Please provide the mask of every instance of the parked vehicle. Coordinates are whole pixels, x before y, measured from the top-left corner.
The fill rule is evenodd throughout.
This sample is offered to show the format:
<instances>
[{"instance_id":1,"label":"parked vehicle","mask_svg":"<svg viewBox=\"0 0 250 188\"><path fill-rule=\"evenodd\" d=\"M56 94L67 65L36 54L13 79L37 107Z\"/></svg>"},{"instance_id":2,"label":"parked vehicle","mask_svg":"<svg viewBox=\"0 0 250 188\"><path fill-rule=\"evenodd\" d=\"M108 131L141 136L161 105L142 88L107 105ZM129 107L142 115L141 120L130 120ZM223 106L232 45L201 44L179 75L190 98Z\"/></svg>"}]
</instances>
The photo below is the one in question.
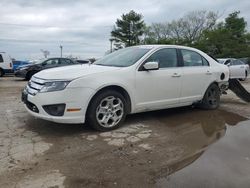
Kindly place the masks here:
<instances>
[{"instance_id":1,"label":"parked vehicle","mask_svg":"<svg viewBox=\"0 0 250 188\"><path fill-rule=\"evenodd\" d=\"M78 59L75 61L81 64L85 64L92 63L88 60L82 60Z\"/></svg>"},{"instance_id":2,"label":"parked vehicle","mask_svg":"<svg viewBox=\"0 0 250 188\"><path fill-rule=\"evenodd\" d=\"M50 59L33 64L26 65L21 67L15 72L15 76L17 77L21 77L26 79L29 80L33 75L42 70L52 68L64 66L77 64L78 63L72 60L67 58L48 58Z\"/></svg>"},{"instance_id":3,"label":"parked vehicle","mask_svg":"<svg viewBox=\"0 0 250 188\"><path fill-rule=\"evenodd\" d=\"M244 58L239 58L239 60L240 60L246 64L248 64L250 67L250 58L248 57Z\"/></svg>"},{"instance_id":4,"label":"parked vehicle","mask_svg":"<svg viewBox=\"0 0 250 188\"><path fill-rule=\"evenodd\" d=\"M249 71L249 65L245 63L238 59L232 58L227 58L223 59L218 59L219 62L225 65L229 66L230 74L230 78L233 79L237 79L244 80L248 77Z\"/></svg>"},{"instance_id":5,"label":"parked vehicle","mask_svg":"<svg viewBox=\"0 0 250 188\"><path fill-rule=\"evenodd\" d=\"M12 73L13 71L13 67L12 60L9 55L8 55L4 52L0 52L0 77L1 77L7 73Z\"/></svg>"},{"instance_id":6,"label":"parked vehicle","mask_svg":"<svg viewBox=\"0 0 250 188\"><path fill-rule=\"evenodd\" d=\"M206 54L196 49L187 47L170 45L150 45L148 46L136 46L118 50L91 64L57 68L42 71L33 76L31 80L23 91L22 98L28 112L34 116L51 121L62 123L84 123L85 119L93 128L103 131L111 130L120 126L128 114L197 104L206 109L215 109L219 106L220 100L220 94L228 87L229 71L227 66L218 63Z\"/></svg>"},{"instance_id":7,"label":"parked vehicle","mask_svg":"<svg viewBox=\"0 0 250 188\"><path fill-rule=\"evenodd\" d=\"M27 65L32 64L30 62L26 61L24 61L14 60L13 63L13 70L14 72L18 70L19 68L20 67L24 67L22 66Z\"/></svg>"}]
</instances>

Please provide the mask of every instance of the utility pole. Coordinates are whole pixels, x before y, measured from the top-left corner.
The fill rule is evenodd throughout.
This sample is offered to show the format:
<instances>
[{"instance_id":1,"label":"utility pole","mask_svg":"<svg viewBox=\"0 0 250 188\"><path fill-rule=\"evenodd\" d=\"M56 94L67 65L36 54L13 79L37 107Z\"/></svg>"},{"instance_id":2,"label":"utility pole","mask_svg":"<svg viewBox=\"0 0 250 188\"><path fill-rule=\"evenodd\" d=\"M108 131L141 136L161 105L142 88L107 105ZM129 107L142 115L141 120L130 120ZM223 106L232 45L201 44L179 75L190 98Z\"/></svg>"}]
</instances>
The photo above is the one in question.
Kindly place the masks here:
<instances>
[{"instance_id":1,"label":"utility pole","mask_svg":"<svg viewBox=\"0 0 250 188\"><path fill-rule=\"evenodd\" d=\"M60 45L60 50L61 54L60 52L61 56L62 58L62 53L63 47L64 46Z\"/></svg>"},{"instance_id":2,"label":"utility pole","mask_svg":"<svg viewBox=\"0 0 250 188\"><path fill-rule=\"evenodd\" d=\"M113 38L108 39L110 40L110 53L112 53L113 49L113 41L116 39Z\"/></svg>"}]
</instances>

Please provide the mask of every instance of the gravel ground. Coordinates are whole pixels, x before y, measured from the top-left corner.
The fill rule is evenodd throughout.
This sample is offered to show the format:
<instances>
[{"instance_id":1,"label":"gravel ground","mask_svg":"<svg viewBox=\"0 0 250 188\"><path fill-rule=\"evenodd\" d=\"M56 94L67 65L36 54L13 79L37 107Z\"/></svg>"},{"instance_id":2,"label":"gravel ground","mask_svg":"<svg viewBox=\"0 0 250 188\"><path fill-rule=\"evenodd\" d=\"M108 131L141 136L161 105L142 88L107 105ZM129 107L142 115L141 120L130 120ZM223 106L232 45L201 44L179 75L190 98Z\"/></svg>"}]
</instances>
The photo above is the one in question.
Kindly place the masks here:
<instances>
[{"instance_id":1,"label":"gravel ground","mask_svg":"<svg viewBox=\"0 0 250 188\"><path fill-rule=\"evenodd\" d=\"M196 108L188 107L130 115L121 129L104 133L96 132L83 125L66 125L49 122L31 117L25 110L20 100L20 93L27 82L11 76L0 78L0 187L21 187L25 188L50 187L166 187L249 187L250 181L250 152L249 148L250 140L250 105L240 100L231 92L222 97L221 106L218 110L210 111L204 111ZM250 91L250 80L244 82L244 86Z\"/></svg>"}]
</instances>

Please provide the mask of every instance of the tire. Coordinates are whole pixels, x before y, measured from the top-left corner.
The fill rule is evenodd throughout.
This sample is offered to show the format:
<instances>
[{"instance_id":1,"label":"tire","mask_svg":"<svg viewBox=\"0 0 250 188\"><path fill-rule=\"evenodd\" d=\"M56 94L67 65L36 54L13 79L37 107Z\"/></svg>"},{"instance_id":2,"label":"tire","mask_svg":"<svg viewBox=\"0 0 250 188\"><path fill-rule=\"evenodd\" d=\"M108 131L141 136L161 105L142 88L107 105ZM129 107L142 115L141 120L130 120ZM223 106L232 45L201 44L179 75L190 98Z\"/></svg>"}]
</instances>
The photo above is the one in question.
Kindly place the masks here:
<instances>
[{"instance_id":1,"label":"tire","mask_svg":"<svg viewBox=\"0 0 250 188\"><path fill-rule=\"evenodd\" d=\"M112 90L104 90L104 91L96 95L91 101L87 111L87 122L90 126L96 130L101 131L109 131L117 128L121 126L121 125L125 119L128 112L127 102L126 101L122 94L116 91Z\"/></svg>"},{"instance_id":2,"label":"tire","mask_svg":"<svg viewBox=\"0 0 250 188\"><path fill-rule=\"evenodd\" d=\"M31 78L36 72L32 71L31 71L27 72L27 73L25 77L26 80L30 80Z\"/></svg>"},{"instance_id":3,"label":"tire","mask_svg":"<svg viewBox=\"0 0 250 188\"><path fill-rule=\"evenodd\" d=\"M247 79L248 73L246 70L245 74L245 78L238 79L241 81L245 81Z\"/></svg>"},{"instance_id":4,"label":"tire","mask_svg":"<svg viewBox=\"0 0 250 188\"><path fill-rule=\"evenodd\" d=\"M3 77L4 76L4 72L1 68L0 70L0 77Z\"/></svg>"},{"instance_id":5,"label":"tire","mask_svg":"<svg viewBox=\"0 0 250 188\"><path fill-rule=\"evenodd\" d=\"M209 110L217 109L219 107L220 101L220 89L217 84L211 84L206 91L206 92L201 102L201 108Z\"/></svg>"}]
</instances>

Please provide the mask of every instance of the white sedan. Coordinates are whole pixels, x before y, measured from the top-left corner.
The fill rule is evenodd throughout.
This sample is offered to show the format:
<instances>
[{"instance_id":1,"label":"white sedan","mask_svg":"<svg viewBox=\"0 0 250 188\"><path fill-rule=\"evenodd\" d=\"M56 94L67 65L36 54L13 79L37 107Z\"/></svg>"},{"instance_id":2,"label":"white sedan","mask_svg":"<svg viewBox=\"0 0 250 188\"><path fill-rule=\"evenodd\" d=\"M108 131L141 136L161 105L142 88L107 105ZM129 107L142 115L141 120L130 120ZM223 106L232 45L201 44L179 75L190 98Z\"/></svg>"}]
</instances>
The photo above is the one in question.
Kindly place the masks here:
<instances>
[{"instance_id":1,"label":"white sedan","mask_svg":"<svg viewBox=\"0 0 250 188\"><path fill-rule=\"evenodd\" d=\"M34 75L24 90L22 95L22 99L28 112L34 116L47 120L62 123L83 123L87 121L92 127L98 130L103 131L111 130L120 126L128 114L198 104L207 109L216 109L219 105L221 92L226 89L228 85L229 73L228 67L218 63L208 55L196 49L182 46L164 45L151 45L149 46L139 46L131 47L119 50L108 55L92 64L76 65L46 70L40 72Z\"/></svg>"},{"instance_id":2,"label":"white sedan","mask_svg":"<svg viewBox=\"0 0 250 188\"><path fill-rule=\"evenodd\" d=\"M249 73L249 65L245 64L245 63L238 59L232 58L224 58L222 59L218 59L219 62L223 64L228 66L230 71L230 78L232 79L236 79L245 80L247 77Z\"/></svg>"}]
</instances>

